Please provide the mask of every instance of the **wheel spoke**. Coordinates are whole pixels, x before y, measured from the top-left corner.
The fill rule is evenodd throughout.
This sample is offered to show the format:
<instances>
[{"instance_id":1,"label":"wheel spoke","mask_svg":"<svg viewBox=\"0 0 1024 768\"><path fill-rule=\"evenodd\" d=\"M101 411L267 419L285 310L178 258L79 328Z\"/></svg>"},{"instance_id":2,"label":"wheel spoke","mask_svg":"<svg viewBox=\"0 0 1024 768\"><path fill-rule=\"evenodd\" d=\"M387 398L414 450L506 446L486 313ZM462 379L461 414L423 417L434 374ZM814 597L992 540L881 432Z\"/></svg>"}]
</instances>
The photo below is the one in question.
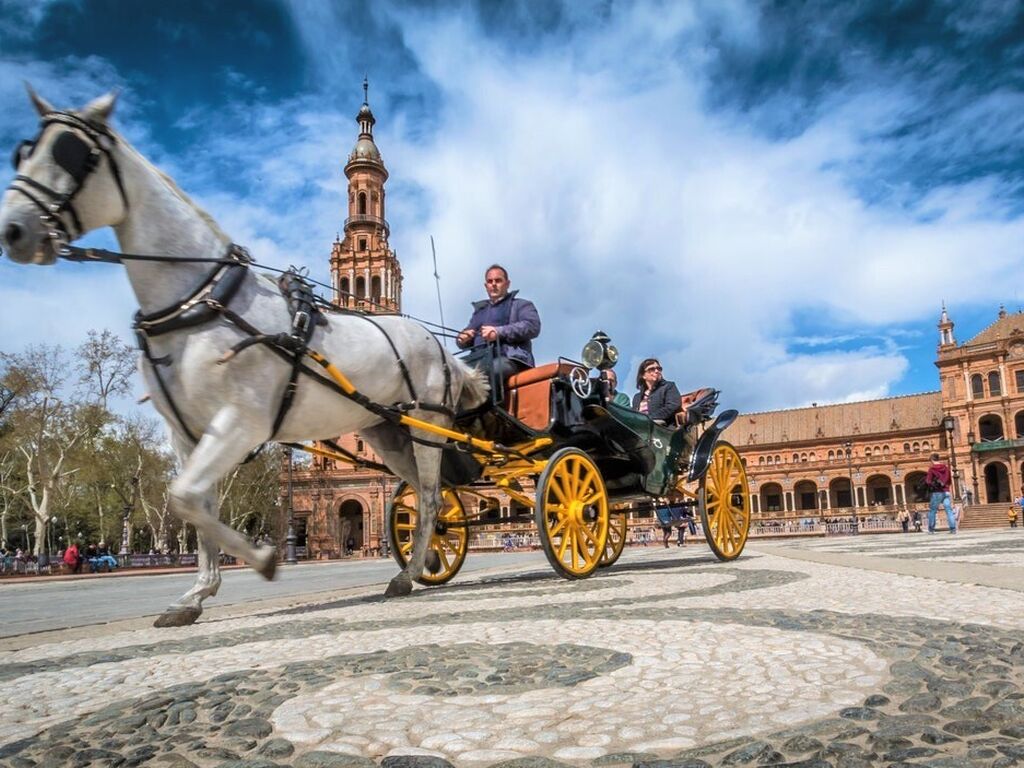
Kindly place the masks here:
<instances>
[{"instance_id":1,"label":"wheel spoke","mask_svg":"<svg viewBox=\"0 0 1024 768\"><path fill-rule=\"evenodd\" d=\"M559 516L557 524L553 526L549 527L548 536L552 539L559 534L568 522L568 517L563 516Z\"/></svg>"}]
</instances>

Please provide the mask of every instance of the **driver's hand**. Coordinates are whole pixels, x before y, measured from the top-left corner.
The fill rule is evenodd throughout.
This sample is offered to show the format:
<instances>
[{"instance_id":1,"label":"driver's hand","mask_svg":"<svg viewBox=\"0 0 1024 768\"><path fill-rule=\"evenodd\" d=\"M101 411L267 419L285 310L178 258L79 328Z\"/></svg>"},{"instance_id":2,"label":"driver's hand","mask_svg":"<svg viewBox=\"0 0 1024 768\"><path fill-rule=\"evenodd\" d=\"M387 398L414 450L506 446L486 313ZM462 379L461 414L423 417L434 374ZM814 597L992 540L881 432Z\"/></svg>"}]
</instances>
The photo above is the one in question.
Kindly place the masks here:
<instances>
[{"instance_id":1,"label":"driver's hand","mask_svg":"<svg viewBox=\"0 0 1024 768\"><path fill-rule=\"evenodd\" d=\"M498 340L498 334L497 329L493 326L481 326L480 332L485 341L490 342L494 342Z\"/></svg>"},{"instance_id":2,"label":"driver's hand","mask_svg":"<svg viewBox=\"0 0 1024 768\"><path fill-rule=\"evenodd\" d=\"M471 329L466 329L459 333L456 340L458 345L463 346L468 345L475 335L475 330L470 328Z\"/></svg>"}]
</instances>

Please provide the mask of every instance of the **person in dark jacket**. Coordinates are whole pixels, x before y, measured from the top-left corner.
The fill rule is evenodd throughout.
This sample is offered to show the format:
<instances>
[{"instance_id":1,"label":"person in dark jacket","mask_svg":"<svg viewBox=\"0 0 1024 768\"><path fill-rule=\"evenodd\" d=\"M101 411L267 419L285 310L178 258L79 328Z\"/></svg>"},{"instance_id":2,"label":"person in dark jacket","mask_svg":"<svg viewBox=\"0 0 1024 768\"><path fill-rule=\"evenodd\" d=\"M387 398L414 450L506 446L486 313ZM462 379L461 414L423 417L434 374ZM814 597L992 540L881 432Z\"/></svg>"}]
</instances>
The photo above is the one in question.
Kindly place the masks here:
<instances>
[{"instance_id":1,"label":"person in dark jacket","mask_svg":"<svg viewBox=\"0 0 1024 768\"><path fill-rule=\"evenodd\" d=\"M937 510L940 504L944 506L950 533L956 533L957 527L955 515L952 508L950 493L951 476L949 468L940 458L939 453L933 453L930 458L931 463L924 481L930 492L930 499L928 517L928 533L935 533Z\"/></svg>"},{"instance_id":2,"label":"person in dark jacket","mask_svg":"<svg viewBox=\"0 0 1024 768\"><path fill-rule=\"evenodd\" d=\"M675 383L662 378L662 367L658 359L648 358L641 363L638 369L636 383L638 391L633 397L633 409L648 416L659 424L670 424L675 416L681 409L681 396Z\"/></svg>"},{"instance_id":3,"label":"person in dark jacket","mask_svg":"<svg viewBox=\"0 0 1024 768\"><path fill-rule=\"evenodd\" d=\"M489 298L473 303L474 312L466 328L457 335L456 342L460 348L479 347L495 342L499 344L500 356L496 363L497 372L503 379L535 365L532 350L532 340L540 336L541 322L536 308L532 302L517 297L517 291L509 291L510 281L505 267L495 264L486 269L484 286Z\"/></svg>"}]
</instances>

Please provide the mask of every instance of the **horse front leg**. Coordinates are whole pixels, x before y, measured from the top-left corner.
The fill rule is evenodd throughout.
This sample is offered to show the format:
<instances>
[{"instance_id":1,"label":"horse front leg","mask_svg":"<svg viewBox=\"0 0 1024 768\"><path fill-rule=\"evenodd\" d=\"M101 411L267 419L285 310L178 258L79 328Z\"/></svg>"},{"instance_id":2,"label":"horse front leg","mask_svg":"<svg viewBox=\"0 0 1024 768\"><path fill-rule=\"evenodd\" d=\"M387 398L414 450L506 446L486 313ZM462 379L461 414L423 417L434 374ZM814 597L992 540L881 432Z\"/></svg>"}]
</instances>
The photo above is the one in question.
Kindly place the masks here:
<instances>
[{"instance_id":1,"label":"horse front leg","mask_svg":"<svg viewBox=\"0 0 1024 768\"><path fill-rule=\"evenodd\" d=\"M179 519L195 526L200 544L199 573L195 585L157 619L156 626L173 626L193 623L201 613L203 599L216 593L220 585L219 554L221 550L245 561L268 580L273 579L276 568L276 548L271 546L254 547L244 535L218 521L216 483L242 461L251 449L257 445L263 431L247 424L235 408L226 408L215 416L210 427L186 459L181 473L173 482L170 489L171 510Z\"/></svg>"},{"instance_id":2,"label":"horse front leg","mask_svg":"<svg viewBox=\"0 0 1024 768\"><path fill-rule=\"evenodd\" d=\"M203 610L202 603L206 598L216 596L222 581L220 570L220 553L218 548L210 543L204 535L197 534L198 543L197 566L197 577L192 587L166 609L154 622L155 627L166 627L190 625L198 619ZM209 503L215 503L210 498Z\"/></svg>"}]
</instances>

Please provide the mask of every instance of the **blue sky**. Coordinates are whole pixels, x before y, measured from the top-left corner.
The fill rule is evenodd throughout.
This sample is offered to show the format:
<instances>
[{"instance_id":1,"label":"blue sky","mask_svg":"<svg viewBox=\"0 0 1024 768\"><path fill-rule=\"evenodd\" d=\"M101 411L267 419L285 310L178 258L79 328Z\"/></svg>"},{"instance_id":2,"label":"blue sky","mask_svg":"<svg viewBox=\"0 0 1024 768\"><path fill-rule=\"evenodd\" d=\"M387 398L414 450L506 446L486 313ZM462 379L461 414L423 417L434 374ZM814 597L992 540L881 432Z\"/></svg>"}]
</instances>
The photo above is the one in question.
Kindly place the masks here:
<instances>
[{"instance_id":1,"label":"blue sky","mask_svg":"<svg viewBox=\"0 0 1024 768\"><path fill-rule=\"evenodd\" d=\"M343 165L355 139L363 76L368 74L377 141L391 174L387 216L405 275L405 310L437 320L429 237L437 242L446 320L459 321L482 292L482 268L496 260L508 266L515 287L537 302L545 325L537 357L573 356L596 327L609 331L624 353L619 379L632 381L639 358L658 355L681 388L717 385L727 403L749 411L935 390L934 358L940 302L946 300L962 342L994 320L1001 302L1014 312L1024 301L1019 281L1024 253L1024 12L1019 2L742 2L216 2L0 0L0 146L34 134L35 119L20 82L28 79L50 102L74 107L116 86L121 89L115 123L124 136L165 170L262 262L304 265L326 280L329 248L345 217ZM0 323L5 351L43 340L77 345L88 327L109 327L126 335L134 301L119 268L98 266L19 267L0 261ZM109 232L89 240L113 246Z\"/></svg>"}]
</instances>

